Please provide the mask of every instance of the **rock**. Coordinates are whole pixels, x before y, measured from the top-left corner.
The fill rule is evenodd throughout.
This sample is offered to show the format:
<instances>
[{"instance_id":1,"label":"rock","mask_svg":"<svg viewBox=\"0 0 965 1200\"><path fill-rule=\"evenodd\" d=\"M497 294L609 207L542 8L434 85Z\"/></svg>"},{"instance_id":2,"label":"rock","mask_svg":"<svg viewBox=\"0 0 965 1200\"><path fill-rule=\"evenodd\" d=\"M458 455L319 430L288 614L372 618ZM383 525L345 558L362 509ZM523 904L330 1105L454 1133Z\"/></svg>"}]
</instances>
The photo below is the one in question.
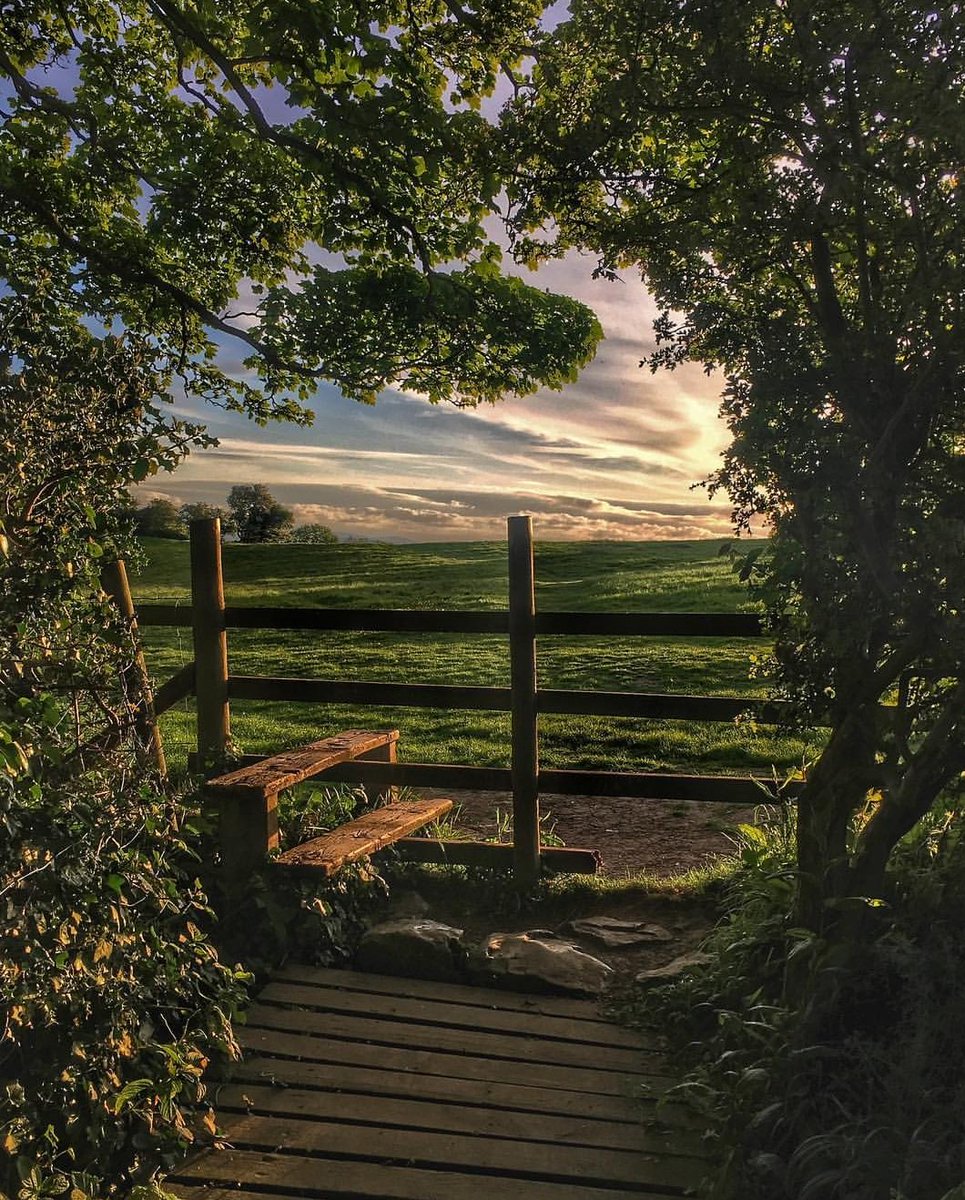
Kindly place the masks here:
<instances>
[{"instance_id":1,"label":"rock","mask_svg":"<svg viewBox=\"0 0 965 1200\"><path fill-rule=\"evenodd\" d=\"M522 990L552 991L583 995L596 995L614 972L606 963L586 953L576 945L549 932L540 930L514 934L493 933L485 939L470 958L470 970L477 981L487 983L493 982Z\"/></svg>"},{"instance_id":2,"label":"rock","mask_svg":"<svg viewBox=\"0 0 965 1200\"><path fill-rule=\"evenodd\" d=\"M462 930L423 917L392 919L372 927L362 936L356 956L356 964L359 969L376 973L449 982L464 980L463 964L467 956L461 942Z\"/></svg>"},{"instance_id":3,"label":"rock","mask_svg":"<svg viewBox=\"0 0 965 1200\"><path fill-rule=\"evenodd\" d=\"M429 904L417 891L409 891L391 895L389 910L386 921L394 921L406 918L419 918L426 917L431 909Z\"/></svg>"},{"instance_id":4,"label":"rock","mask_svg":"<svg viewBox=\"0 0 965 1200\"><path fill-rule=\"evenodd\" d=\"M715 958L711 955L702 952L697 951L679 956L663 966L639 972L635 978L637 984L644 987L653 987L673 982L694 968L711 963Z\"/></svg>"},{"instance_id":5,"label":"rock","mask_svg":"<svg viewBox=\"0 0 965 1200\"><path fill-rule=\"evenodd\" d=\"M662 926L656 924L625 920L604 916L574 920L568 924L567 929L575 934L583 936L599 942L605 947L615 949L637 946L646 943L670 941L674 935Z\"/></svg>"}]
</instances>

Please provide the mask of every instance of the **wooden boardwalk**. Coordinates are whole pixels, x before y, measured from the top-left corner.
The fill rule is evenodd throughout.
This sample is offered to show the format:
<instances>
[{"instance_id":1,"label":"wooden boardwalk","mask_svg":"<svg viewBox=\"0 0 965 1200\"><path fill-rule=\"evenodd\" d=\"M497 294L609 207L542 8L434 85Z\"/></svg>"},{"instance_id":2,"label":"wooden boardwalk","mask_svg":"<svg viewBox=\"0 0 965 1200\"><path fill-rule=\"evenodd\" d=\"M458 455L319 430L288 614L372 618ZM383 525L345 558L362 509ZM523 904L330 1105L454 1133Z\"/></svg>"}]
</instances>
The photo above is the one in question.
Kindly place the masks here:
<instances>
[{"instance_id":1,"label":"wooden boardwalk","mask_svg":"<svg viewBox=\"0 0 965 1200\"><path fill-rule=\"evenodd\" d=\"M603 1020L593 1003L291 965L277 974L259 995L240 1034L246 1057L230 1082L212 1093L226 1148L204 1152L170 1175L166 1188L185 1200L275 1200L365 1197L369 1200L643 1200L682 1196L705 1172L699 1133L684 1111L656 1103L673 1082L660 1055L631 1032Z\"/></svg>"}]
</instances>

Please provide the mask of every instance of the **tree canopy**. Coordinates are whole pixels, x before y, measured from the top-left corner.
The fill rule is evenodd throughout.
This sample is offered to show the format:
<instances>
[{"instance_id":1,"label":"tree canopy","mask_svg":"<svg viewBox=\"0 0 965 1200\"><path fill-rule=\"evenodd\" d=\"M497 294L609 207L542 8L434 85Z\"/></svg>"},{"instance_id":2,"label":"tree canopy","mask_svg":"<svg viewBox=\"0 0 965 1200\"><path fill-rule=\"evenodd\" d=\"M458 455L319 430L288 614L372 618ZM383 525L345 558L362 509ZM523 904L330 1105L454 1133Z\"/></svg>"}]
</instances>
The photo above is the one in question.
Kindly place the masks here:
<instances>
[{"instance_id":1,"label":"tree canopy","mask_svg":"<svg viewBox=\"0 0 965 1200\"><path fill-rule=\"evenodd\" d=\"M850 894L880 894L891 849L965 768L965 646L960 622L965 596L965 258L962 249L965 143L965 25L959 3L882 0L654 0L575 0L571 15L537 50L531 87L514 100L506 155L517 167L512 189L518 254L533 261L577 245L597 252L603 273L638 267L662 307L652 368L697 360L724 376L723 410L734 439L711 485L730 491L739 528L762 516L775 534L771 551L745 568L761 587L777 637L775 679L806 720L831 722L828 748L810 771L798 811L801 916L814 926L825 920L827 900ZM860 816L856 843L848 828Z\"/></svg>"},{"instance_id":2,"label":"tree canopy","mask_svg":"<svg viewBox=\"0 0 965 1200\"><path fill-rule=\"evenodd\" d=\"M244 543L267 543L287 540L294 526L293 513L274 498L265 484L235 485L230 491L227 500L231 521L239 540Z\"/></svg>"},{"instance_id":3,"label":"tree canopy","mask_svg":"<svg viewBox=\"0 0 965 1200\"><path fill-rule=\"evenodd\" d=\"M79 3L8 5L0 15L0 193L2 214L0 319L26 305L36 338L52 327L83 337L98 324L150 338L160 393L175 388L267 417L305 418L304 403L318 379L332 380L349 396L368 401L391 382L437 399L469 404L566 382L591 354L601 331L587 308L499 275L499 253L483 227L503 183L492 148L492 127L477 110L500 70L512 75L539 18L540 4L522 0L479 13L435 0L326 8L302 3L264 5L90 0Z\"/></svg>"}]
</instances>

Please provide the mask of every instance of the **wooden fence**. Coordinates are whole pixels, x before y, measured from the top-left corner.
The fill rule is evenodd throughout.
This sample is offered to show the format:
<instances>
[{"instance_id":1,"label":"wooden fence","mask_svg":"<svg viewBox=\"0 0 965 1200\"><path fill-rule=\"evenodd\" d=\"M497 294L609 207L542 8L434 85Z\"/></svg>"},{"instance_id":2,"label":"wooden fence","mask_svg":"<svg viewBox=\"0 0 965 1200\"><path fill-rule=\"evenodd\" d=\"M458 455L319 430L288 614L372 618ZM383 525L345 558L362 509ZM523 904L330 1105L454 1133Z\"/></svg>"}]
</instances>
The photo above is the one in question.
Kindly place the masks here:
<instances>
[{"instance_id":1,"label":"wooden fence","mask_svg":"<svg viewBox=\"0 0 965 1200\"><path fill-rule=\"evenodd\" d=\"M666 773L542 769L539 764L539 716L546 713L715 722L728 722L747 712L766 724L781 720L783 705L739 697L544 689L537 684L537 638L551 636L760 638L761 622L755 614L553 612L536 610L531 517L519 516L508 520L509 606L501 611L388 610L226 605L224 593L219 522L215 519L191 522L192 607L149 603L138 607L137 619L141 626L193 627L194 660L158 689L152 701L158 714L193 692L197 703L197 765L220 760L230 744L230 701L268 700L379 706L501 711L511 713L511 765L508 769L457 764L357 761L332 769L325 779L382 788L401 786L512 791L514 846L486 847L485 862L512 861L521 879L532 878L551 857L556 869L565 869L565 850L549 854L539 843L539 796L548 793L755 804L772 796L772 781L764 778ZM502 635L508 637L510 687L494 687L233 675L229 669L227 630L233 628ZM428 843L417 851L421 861L459 861L458 843ZM241 756L241 764L258 761L259 755Z\"/></svg>"}]
</instances>

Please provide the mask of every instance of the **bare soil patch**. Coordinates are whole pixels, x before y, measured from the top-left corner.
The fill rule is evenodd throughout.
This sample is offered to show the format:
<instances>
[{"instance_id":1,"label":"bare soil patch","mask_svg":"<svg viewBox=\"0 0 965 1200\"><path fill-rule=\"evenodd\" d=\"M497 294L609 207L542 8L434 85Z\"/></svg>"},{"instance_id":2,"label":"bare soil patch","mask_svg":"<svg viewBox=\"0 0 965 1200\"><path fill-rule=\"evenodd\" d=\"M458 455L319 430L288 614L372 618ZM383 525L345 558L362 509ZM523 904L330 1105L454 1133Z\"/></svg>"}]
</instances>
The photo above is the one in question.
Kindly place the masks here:
<instances>
[{"instance_id":1,"label":"bare soil patch","mask_svg":"<svg viewBox=\"0 0 965 1200\"><path fill-rule=\"evenodd\" d=\"M603 856L603 874L617 878L644 872L659 876L673 875L733 853L733 844L727 833L740 823L753 821L753 809L708 802L644 800L623 797L611 798L546 794L540 798L544 835L555 834L566 846L596 850ZM458 810L454 827L459 834L472 839L491 839L501 833L508 842L513 800L509 793L447 791Z\"/></svg>"}]
</instances>

